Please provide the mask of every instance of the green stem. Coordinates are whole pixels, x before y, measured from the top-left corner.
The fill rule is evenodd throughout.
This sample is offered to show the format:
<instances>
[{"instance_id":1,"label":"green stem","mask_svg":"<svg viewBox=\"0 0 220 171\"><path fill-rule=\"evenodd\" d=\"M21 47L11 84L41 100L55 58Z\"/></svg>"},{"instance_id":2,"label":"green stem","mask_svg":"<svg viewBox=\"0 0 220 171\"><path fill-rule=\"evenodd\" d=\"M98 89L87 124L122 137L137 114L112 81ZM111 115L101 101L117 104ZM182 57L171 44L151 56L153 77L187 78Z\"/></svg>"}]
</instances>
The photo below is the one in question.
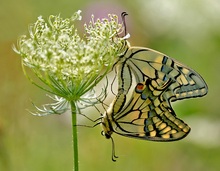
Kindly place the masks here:
<instances>
[{"instance_id":1,"label":"green stem","mask_svg":"<svg viewBox=\"0 0 220 171\"><path fill-rule=\"evenodd\" d=\"M71 104L72 120L72 135L73 151L73 171L77 171L79 170L78 163L79 163L78 160L78 143L77 128L77 118L76 111L77 113L77 108L74 102L72 101L69 103Z\"/></svg>"}]
</instances>

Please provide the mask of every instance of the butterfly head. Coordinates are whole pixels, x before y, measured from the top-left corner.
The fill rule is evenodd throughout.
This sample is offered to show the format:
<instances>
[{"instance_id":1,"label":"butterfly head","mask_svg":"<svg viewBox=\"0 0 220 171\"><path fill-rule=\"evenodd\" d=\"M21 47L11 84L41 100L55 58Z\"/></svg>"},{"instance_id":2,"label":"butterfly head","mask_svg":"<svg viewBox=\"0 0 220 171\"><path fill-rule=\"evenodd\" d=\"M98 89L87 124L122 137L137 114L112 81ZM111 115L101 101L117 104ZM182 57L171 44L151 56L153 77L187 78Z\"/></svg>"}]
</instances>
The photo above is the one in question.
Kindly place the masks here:
<instances>
[{"instance_id":1,"label":"butterfly head","mask_svg":"<svg viewBox=\"0 0 220 171\"><path fill-rule=\"evenodd\" d=\"M106 139L110 139L111 138L111 134L108 133L104 131L103 131L100 133L104 136L105 136Z\"/></svg>"}]
</instances>

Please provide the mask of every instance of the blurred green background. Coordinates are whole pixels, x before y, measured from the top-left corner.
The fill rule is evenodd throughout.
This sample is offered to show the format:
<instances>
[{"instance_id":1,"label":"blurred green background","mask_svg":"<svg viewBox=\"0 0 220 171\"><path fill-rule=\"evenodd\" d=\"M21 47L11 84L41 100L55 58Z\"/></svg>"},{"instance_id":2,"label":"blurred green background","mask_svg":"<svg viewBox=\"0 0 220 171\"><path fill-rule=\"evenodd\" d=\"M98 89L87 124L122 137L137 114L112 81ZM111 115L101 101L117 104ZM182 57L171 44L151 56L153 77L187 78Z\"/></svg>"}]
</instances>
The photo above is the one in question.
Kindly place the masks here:
<instances>
[{"instance_id":1,"label":"blurred green background","mask_svg":"<svg viewBox=\"0 0 220 171\"><path fill-rule=\"evenodd\" d=\"M111 141L107 140L100 134L101 130L99 126L92 129L79 126L79 149L80 171L93 171L109 170L120 171L124 170L155 171L161 170L166 171L193 171L197 170L204 171L215 171L220 170L220 115L219 111L220 91L220 20L220 0L214 0L186 0L182 1L170 0L165 1L161 0L109 1L89 0L80 1L66 0L59 1L55 0L1 0L0 5L0 92L1 96L0 101L0 171L49 171L72 170L71 123L69 113L63 115L42 117L33 116L25 109L32 109L31 100L40 105L48 102L48 99L43 92L29 82L22 73L20 57L12 51L12 46L20 35L27 33L28 24L35 22L38 16L41 15L46 18L52 14L60 14L64 17L69 17L77 10L81 8L84 21L88 21L92 13L97 17L106 17L108 13L115 13L119 16L122 11L126 11L129 15L127 19L127 28L131 36L130 41L132 45L149 47L173 57L194 69L202 75L209 87L209 94L203 98L184 100L174 104L177 115L190 125L192 129L191 133L182 141L167 143L159 143L137 140L113 135L116 146L116 152L119 157L116 163L111 161ZM94 111L87 113L93 115Z\"/></svg>"}]
</instances>

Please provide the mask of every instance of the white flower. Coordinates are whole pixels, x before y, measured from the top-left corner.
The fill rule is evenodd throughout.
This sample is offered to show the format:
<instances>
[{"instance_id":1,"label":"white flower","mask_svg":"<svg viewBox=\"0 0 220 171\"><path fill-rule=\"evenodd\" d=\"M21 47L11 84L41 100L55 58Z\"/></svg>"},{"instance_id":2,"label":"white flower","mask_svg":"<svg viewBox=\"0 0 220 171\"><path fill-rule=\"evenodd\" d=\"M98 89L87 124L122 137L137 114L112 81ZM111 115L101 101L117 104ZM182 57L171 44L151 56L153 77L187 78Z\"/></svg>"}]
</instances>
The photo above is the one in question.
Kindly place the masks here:
<instances>
[{"instance_id":1,"label":"white flower","mask_svg":"<svg viewBox=\"0 0 220 171\"><path fill-rule=\"evenodd\" d=\"M48 20L49 21L44 20L42 16L39 16L37 21L29 27L29 36L22 36L18 41L18 48L14 50L22 57L22 62L25 73L32 83L45 90L68 101L80 101L84 95L86 93L92 90L95 85L105 76L112 67L115 60L119 55L121 47L123 44L124 39L118 36L123 30L122 24L118 23L118 17L115 15L109 15L108 18L100 19L94 22L94 16L92 16L91 21L87 24L84 25L84 31L83 36L79 35L74 23L78 20L81 20L81 11L79 10L70 18L62 19L60 15L56 16L51 15ZM26 68L30 68L44 85L40 84L31 76L26 73ZM83 101L87 101L84 96Z\"/></svg>"}]
</instances>

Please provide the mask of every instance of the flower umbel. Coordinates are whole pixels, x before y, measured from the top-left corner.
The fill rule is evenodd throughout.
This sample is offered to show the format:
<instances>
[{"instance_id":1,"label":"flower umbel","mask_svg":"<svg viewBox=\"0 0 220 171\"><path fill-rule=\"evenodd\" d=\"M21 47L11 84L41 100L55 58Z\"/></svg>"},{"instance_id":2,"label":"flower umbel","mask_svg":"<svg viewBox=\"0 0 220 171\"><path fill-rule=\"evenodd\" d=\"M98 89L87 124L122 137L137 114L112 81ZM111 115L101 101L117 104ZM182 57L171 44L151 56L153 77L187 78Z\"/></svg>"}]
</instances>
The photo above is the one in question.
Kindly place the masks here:
<instances>
[{"instance_id":1,"label":"flower umbel","mask_svg":"<svg viewBox=\"0 0 220 171\"><path fill-rule=\"evenodd\" d=\"M22 58L22 64L25 74L32 82L34 84L50 93L63 98L70 102L71 101L75 102L80 101L83 95L93 89L94 86L106 75L113 65L115 58L120 54L120 50L124 40L118 36L123 30L123 25L118 23L118 17L115 15L109 15L108 18L94 20L93 15L89 24L84 24L84 31L83 36L80 36L75 25L76 21L81 19L80 11L78 11L70 18L63 19L60 15L55 16L51 15L47 21L40 16L36 22L29 26L29 36L23 35L18 41L18 46L16 51ZM40 84L31 77L26 70L28 67L44 85Z\"/></svg>"}]
</instances>

